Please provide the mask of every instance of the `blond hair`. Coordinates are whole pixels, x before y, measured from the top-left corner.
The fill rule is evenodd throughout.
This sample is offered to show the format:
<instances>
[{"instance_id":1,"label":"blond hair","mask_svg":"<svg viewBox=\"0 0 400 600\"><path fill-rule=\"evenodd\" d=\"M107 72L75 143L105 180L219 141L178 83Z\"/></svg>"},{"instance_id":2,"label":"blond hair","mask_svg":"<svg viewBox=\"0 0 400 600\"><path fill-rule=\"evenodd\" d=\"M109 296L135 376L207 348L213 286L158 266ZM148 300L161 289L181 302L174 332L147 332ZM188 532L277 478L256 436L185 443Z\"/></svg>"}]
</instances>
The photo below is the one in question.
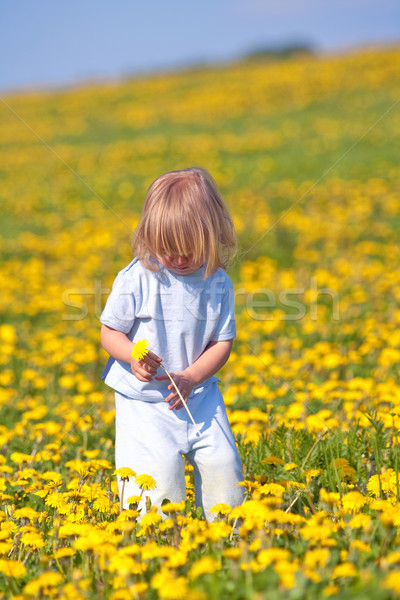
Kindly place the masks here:
<instances>
[{"instance_id":1,"label":"blond hair","mask_svg":"<svg viewBox=\"0 0 400 600\"><path fill-rule=\"evenodd\" d=\"M157 178L150 187L147 193L140 222L133 236L132 248L145 267L154 271L158 268L154 260L158 256L167 255L192 256L195 263L206 263L205 278L221 267L225 268L236 251L236 237L232 221L222 196L214 180L206 170L199 168L188 168L167 173Z\"/></svg>"}]
</instances>

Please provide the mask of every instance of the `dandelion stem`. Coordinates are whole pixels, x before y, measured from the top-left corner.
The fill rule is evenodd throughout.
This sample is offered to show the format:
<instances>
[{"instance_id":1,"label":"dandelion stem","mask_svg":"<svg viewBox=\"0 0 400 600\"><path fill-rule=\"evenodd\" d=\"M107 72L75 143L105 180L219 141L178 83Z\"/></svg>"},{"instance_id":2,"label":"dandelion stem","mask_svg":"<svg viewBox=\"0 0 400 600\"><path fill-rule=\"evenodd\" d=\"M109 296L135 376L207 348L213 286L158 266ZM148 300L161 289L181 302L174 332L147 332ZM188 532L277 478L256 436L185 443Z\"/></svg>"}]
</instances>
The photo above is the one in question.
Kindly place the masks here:
<instances>
[{"instance_id":1,"label":"dandelion stem","mask_svg":"<svg viewBox=\"0 0 400 600\"><path fill-rule=\"evenodd\" d=\"M291 512L290 511L291 509L296 502L300 497L301 493L300 493L296 495L289 505L285 511L285 513Z\"/></svg>"},{"instance_id":2,"label":"dandelion stem","mask_svg":"<svg viewBox=\"0 0 400 600\"><path fill-rule=\"evenodd\" d=\"M230 535L229 540L232 541L237 525L239 518L240 517L236 517L234 521ZM242 505L247 501L250 496L250 494L246 489L245 491L242 503L240 504Z\"/></svg>"},{"instance_id":3,"label":"dandelion stem","mask_svg":"<svg viewBox=\"0 0 400 600\"><path fill-rule=\"evenodd\" d=\"M314 442L314 443L307 454L301 466L302 471L303 470L308 459L314 449L321 439L318 435L316 439Z\"/></svg>"},{"instance_id":4,"label":"dandelion stem","mask_svg":"<svg viewBox=\"0 0 400 600\"><path fill-rule=\"evenodd\" d=\"M123 478L121 494L120 503L120 514L122 513L123 509L123 505L124 491L126 479L124 478Z\"/></svg>"},{"instance_id":5,"label":"dandelion stem","mask_svg":"<svg viewBox=\"0 0 400 600\"><path fill-rule=\"evenodd\" d=\"M311 492L308 492L308 495L311 511L314 516L316 513L314 505L312 498Z\"/></svg>"},{"instance_id":6,"label":"dandelion stem","mask_svg":"<svg viewBox=\"0 0 400 600\"><path fill-rule=\"evenodd\" d=\"M136 342L132 348L131 355L135 360L139 360L148 354L149 350L148 349L149 342L145 339ZM200 435L200 432L186 403L170 374L164 365L161 362L160 365L163 369L170 380L177 393L191 420L198 434Z\"/></svg>"},{"instance_id":7,"label":"dandelion stem","mask_svg":"<svg viewBox=\"0 0 400 600\"><path fill-rule=\"evenodd\" d=\"M194 420L192 415L188 407L179 390L167 369L166 368L161 362L160 365L164 370L174 387L179 396L179 397L183 404L192 422L195 427L198 434L200 435L200 431Z\"/></svg>"}]
</instances>

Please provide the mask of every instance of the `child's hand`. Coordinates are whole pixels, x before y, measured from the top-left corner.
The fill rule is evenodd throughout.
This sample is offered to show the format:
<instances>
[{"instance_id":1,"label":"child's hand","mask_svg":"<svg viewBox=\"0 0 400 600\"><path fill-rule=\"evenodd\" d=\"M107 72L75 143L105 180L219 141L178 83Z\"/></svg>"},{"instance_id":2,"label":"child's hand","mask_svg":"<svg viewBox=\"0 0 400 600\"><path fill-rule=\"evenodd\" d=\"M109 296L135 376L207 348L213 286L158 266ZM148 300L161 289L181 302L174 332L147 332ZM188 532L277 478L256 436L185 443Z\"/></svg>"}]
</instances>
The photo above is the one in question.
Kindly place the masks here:
<instances>
[{"instance_id":1,"label":"child's hand","mask_svg":"<svg viewBox=\"0 0 400 600\"><path fill-rule=\"evenodd\" d=\"M188 398L192 391L194 386L194 382L185 371L181 371L170 374L186 403ZM169 390L172 390L165 400L165 401L170 403L169 409L171 410L175 408L178 410L183 408L183 404L179 396L172 383L170 383L168 387ZM168 375L161 375L154 378L159 381L165 380L169 380Z\"/></svg>"},{"instance_id":2,"label":"child's hand","mask_svg":"<svg viewBox=\"0 0 400 600\"><path fill-rule=\"evenodd\" d=\"M162 360L161 358L160 358L149 350L146 356L139 360L132 358L130 362L132 372L136 377L140 381L144 382L148 382L152 380Z\"/></svg>"}]
</instances>

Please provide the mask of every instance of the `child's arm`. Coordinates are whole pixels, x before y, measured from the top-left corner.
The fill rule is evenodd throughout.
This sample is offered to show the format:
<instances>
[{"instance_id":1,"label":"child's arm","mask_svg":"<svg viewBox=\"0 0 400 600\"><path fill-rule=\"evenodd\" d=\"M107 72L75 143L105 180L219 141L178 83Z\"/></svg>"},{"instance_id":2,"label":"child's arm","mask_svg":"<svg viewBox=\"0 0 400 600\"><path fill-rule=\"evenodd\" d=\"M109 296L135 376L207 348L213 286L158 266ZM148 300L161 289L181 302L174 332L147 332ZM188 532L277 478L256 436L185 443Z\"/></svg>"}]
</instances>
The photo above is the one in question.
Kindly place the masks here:
<instances>
[{"instance_id":1,"label":"child's arm","mask_svg":"<svg viewBox=\"0 0 400 600\"><path fill-rule=\"evenodd\" d=\"M231 352L233 340L225 340L227 341L210 342L201 356L191 365L183 371L170 374L186 402L194 387L200 384L216 373L227 361ZM169 409L181 409L183 405L177 393L173 388L172 383L167 388L173 390L165 400L170 403ZM165 375L155 377L158 380L164 380L169 378Z\"/></svg>"},{"instance_id":2,"label":"child's arm","mask_svg":"<svg viewBox=\"0 0 400 600\"><path fill-rule=\"evenodd\" d=\"M202 383L217 372L227 361L231 352L233 340L226 340L228 341L210 342L201 356L191 365L185 370L185 373L190 376L194 383L194 387Z\"/></svg>"},{"instance_id":3,"label":"child's arm","mask_svg":"<svg viewBox=\"0 0 400 600\"><path fill-rule=\"evenodd\" d=\"M136 360L131 357L131 354L134 343L122 332L111 328L103 324L101 328L101 344L105 351L111 356L117 360L130 364L132 372L140 381L145 382L151 381L159 366L161 359L153 353L149 351L146 357L140 360Z\"/></svg>"}]
</instances>

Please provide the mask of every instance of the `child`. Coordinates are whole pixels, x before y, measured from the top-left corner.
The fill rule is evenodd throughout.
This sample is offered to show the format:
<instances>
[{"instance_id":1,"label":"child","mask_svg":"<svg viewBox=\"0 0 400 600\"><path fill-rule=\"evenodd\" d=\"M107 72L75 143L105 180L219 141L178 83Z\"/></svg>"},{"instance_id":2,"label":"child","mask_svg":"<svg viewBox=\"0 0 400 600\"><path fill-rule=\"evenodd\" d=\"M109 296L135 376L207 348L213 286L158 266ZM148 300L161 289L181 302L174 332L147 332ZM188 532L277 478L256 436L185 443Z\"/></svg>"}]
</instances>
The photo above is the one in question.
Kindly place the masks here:
<instances>
[{"instance_id":1,"label":"child","mask_svg":"<svg viewBox=\"0 0 400 600\"><path fill-rule=\"evenodd\" d=\"M175 503L187 498L182 454L194 468L196 505L201 507L207 520L214 519L210 509L219 502L235 506L243 501L242 488L237 485L242 479L241 463L227 418L223 400L214 375L228 360L235 335L232 284L223 270L234 251L236 241L232 222L216 184L207 172L197 167L166 173L154 181L147 194L141 219L134 236L132 247L137 257L118 274L102 315L101 344L111 357L104 374L106 384L115 389L116 411L116 468L129 467L137 473L153 476L158 487L146 492L155 506L160 507L164 497ZM141 360L132 359L131 352L135 342L148 339L150 352ZM161 360L170 373L193 416L198 429L193 425L176 391L159 365ZM141 494L132 477L125 485L123 502L126 509L128 497ZM122 482L118 480L120 495Z\"/></svg>"}]
</instances>

